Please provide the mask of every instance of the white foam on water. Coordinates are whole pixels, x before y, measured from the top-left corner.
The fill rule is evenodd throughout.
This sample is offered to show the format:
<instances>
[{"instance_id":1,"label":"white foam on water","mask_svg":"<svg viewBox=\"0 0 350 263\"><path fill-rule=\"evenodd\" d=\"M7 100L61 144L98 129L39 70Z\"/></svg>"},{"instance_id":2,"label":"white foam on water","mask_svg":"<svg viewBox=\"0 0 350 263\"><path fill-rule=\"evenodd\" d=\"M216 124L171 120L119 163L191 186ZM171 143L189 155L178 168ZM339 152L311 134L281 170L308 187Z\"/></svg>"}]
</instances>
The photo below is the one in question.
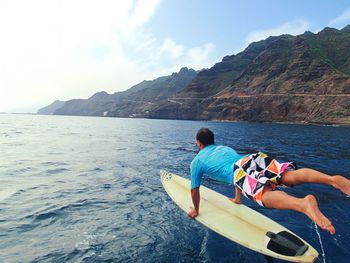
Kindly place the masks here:
<instances>
[{"instance_id":1,"label":"white foam on water","mask_svg":"<svg viewBox=\"0 0 350 263\"><path fill-rule=\"evenodd\" d=\"M319 232L318 227L315 222L314 224L315 228L319 241L321 248L322 253L321 254L323 258L323 262L326 263L325 254L325 253L322 241L320 232Z\"/></svg>"},{"instance_id":2,"label":"white foam on water","mask_svg":"<svg viewBox=\"0 0 350 263\"><path fill-rule=\"evenodd\" d=\"M209 260L207 254L207 246L209 234L209 232L207 229L205 232L205 235L202 242L201 246L201 250L199 254L201 258L203 258Z\"/></svg>"},{"instance_id":3,"label":"white foam on water","mask_svg":"<svg viewBox=\"0 0 350 263\"><path fill-rule=\"evenodd\" d=\"M6 199L10 197L15 193L16 193L16 190L10 189L6 190L5 188L5 190L1 190L0 193L0 201L4 201Z\"/></svg>"}]
</instances>

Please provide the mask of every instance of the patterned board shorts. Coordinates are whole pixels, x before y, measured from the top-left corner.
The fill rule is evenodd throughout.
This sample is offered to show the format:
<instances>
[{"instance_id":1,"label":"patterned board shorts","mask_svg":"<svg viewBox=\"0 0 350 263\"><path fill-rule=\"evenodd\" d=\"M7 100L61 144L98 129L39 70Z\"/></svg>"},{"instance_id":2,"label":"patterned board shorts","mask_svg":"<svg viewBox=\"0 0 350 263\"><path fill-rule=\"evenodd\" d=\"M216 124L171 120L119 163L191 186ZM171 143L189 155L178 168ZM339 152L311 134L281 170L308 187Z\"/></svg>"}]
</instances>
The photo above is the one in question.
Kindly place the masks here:
<instances>
[{"instance_id":1,"label":"patterned board shorts","mask_svg":"<svg viewBox=\"0 0 350 263\"><path fill-rule=\"evenodd\" d=\"M296 164L292 162L281 163L276 160L271 158L264 153L259 152L245 157L236 162L234 166L234 185L239 188L246 197L253 200L259 204L259 205L264 206L262 199L263 190L264 186L269 185L274 191L278 185L280 185L281 175L284 171L289 170L296 170L297 168Z\"/></svg>"}]
</instances>

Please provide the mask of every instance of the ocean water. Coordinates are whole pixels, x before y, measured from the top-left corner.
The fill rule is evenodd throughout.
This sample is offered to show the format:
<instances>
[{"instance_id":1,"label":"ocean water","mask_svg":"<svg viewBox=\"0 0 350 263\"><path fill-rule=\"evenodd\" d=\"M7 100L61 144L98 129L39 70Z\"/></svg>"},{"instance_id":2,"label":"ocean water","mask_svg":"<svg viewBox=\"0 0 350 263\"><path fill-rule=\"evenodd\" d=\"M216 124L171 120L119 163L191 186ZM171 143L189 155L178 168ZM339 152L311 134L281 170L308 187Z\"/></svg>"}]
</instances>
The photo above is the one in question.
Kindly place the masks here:
<instances>
[{"instance_id":1,"label":"ocean water","mask_svg":"<svg viewBox=\"0 0 350 263\"><path fill-rule=\"evenodd\" d=\"M342 174L350 178L350 127L341 127L306 125L209 122L107 118L52 116L15 115L0 114L0 262L248 262L266 262L265 257L230 241L192 220L175 205L163 190L159 178L159 170L164 169L188 177L190 162L197 152L194 142L195 134L200 127L209 127L217 134L216 141L234 148L242 154L258 151L263 151L281 160L297 162L300 167L311 167L332 174ZM298 197L311 193L318 197L321 210L330 218L338 232L332 236L316 227L306 216L290 211L280 211L262 208L246 199L245 204L275 220L302 237L319 251L320 255L316 262L350 262L350 198L335 190L323 185L304 185L285 190ZM233 196L233 188L205 179L205 185L228 196Z\"/></svg>"}]
</instances>

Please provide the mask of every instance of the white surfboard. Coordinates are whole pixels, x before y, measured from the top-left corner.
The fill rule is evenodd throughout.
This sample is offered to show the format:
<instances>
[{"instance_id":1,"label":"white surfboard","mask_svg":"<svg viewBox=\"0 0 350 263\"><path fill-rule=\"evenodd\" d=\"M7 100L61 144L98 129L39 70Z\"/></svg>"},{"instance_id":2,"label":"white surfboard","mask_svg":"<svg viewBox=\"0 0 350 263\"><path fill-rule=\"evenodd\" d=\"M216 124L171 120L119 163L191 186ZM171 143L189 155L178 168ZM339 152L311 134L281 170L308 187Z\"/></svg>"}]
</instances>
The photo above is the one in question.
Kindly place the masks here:
<instances>
[{"instance_id":1,"label":"white surfboard","mask_svg":"<svg viewBox=\"0 0 350 263\"><path fill-rule=\"evenodd\" d=\"M314 248L299 237L279 224L243 204L239 205L232 202L225 196L201 185L200 190L200 212L196 220L221 235L241 245L265 255L284 260L294 262L314 262L318 256L318 252ZM164 188L168 194L179 207L187 213L192 205L193 207L190 191L190 181L184 178L165 171L160 171L160 177ZM290 255L296 251L296 255Z\"/></svg>"}]
</instances>

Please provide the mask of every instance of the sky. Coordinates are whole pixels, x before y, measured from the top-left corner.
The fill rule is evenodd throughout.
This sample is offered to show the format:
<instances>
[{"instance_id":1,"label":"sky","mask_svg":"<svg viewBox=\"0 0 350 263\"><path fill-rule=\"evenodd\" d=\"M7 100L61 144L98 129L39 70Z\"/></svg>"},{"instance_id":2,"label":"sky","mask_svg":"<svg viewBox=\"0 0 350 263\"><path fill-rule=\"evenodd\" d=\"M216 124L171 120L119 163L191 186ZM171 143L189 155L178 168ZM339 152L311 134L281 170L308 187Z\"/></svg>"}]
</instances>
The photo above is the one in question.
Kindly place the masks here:
<instances>
[{"instance_id":1,"label":"sky","mask_svg":"<svg viewBox=\"0 0 350 263\"><path fill-rule=\"evenodd\" d=\"M326 27L341 29L350 23L350 0L295 0L291 1L273 0L86 0L0 0L0 112L22 112L33 113L56 100L85 99L100 91L111 93L125 90L144 80L150 80L177 72L184 66L198 70L211 67L222 60L223 56L236 54L244 50L252 42L283 34L297 35L309 31L316 33Z\"/></svg>"}]
</instances>

